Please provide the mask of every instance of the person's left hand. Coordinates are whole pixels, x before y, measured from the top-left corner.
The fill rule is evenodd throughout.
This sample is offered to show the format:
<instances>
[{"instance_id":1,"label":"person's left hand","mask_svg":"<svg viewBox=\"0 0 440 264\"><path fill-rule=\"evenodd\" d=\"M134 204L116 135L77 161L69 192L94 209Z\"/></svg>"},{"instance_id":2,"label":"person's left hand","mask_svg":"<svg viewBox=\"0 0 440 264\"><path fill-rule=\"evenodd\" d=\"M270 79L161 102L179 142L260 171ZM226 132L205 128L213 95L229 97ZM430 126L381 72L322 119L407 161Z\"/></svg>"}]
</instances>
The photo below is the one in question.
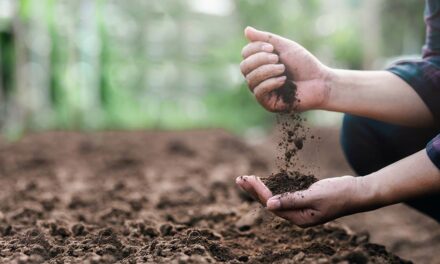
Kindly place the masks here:
<instances>
[{"instance_id":1,"label":"person's left hand","mask_svg":"<svg viewBox=\"0 0 440 264\"><path fill-rule=\"evenodd\" d=\"M324 223L345 215L361 211L365 207L364 199L365 195L369 193L367 187L363 185L362 177L345 176L341 177L323 179L313 184L306 190L278 195L273 196L271 192L257 176L242 176L237 178L236 183L244 190L258 200L276 215L285 219L300 227L307 227Z\"/></svg>"}]
</instances>

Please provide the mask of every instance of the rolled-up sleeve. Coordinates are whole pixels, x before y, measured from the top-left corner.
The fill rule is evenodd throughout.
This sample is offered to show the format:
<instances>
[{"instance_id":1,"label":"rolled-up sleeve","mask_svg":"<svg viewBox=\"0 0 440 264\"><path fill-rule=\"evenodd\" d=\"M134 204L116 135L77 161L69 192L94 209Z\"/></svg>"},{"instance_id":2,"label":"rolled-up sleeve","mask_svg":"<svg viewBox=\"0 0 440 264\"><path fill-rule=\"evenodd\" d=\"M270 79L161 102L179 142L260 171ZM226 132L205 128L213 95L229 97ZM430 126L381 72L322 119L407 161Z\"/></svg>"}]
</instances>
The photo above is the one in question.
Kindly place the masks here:
<instances>
[{"instance_id":1,"label":"rolled-up sleeve","mask_svg":"<svg viewBox=\"0 0 440 264\"><path fill-rule=\"evenodd\" d=\"M410 85L420 97L427 106L433 115L437 125L440 124L440 58L436 57L434 58L411 61L401 61L396 63L387 69L389 71L398 76Z\"/></svg>"},{"instance_id":2,"label":"rolled-up sleeve","mask_svg":"<svg viewBox=\"0 0 440 264\"><path fill-rule=\"evenodd\" d=\"M436 166L440 171L440 134L439 134L427 144L426 150L428 155L431 160Z\"/></svg>"}]
</instances>

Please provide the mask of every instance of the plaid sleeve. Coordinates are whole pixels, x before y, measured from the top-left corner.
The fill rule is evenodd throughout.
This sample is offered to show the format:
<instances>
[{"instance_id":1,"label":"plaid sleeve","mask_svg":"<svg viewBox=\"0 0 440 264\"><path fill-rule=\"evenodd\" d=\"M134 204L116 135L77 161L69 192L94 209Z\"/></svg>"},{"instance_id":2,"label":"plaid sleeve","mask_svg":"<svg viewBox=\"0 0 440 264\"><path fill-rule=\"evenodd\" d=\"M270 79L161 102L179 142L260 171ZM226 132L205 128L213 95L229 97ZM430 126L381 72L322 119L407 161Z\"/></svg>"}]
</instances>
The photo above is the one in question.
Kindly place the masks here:
<instances>
[{"instance_id":1,"label":"plaid sleeve","mask_svg":"<svg viewBox=\"0 0 440 264\"><path fill-rule=\"evenodd\" d=\"M391 66L387 70L402 78L406 82L414 89L424 102L432 113L434 117L436 124L440 124L440 60L437 56L433 58L421 60L409 61L401 61Z\"/></svg>"},{"instance_id":2,"label":"plaid sleeve","mask_svg":"<svg viewBox=\"0 0 440 264\"><path fill-rule=\"evenodd\" d=\"M439 134L427 144L426 150L428 155L431 160L436 166L436 167L440 169L440 134Z\"/></svg>"}]
</instances>

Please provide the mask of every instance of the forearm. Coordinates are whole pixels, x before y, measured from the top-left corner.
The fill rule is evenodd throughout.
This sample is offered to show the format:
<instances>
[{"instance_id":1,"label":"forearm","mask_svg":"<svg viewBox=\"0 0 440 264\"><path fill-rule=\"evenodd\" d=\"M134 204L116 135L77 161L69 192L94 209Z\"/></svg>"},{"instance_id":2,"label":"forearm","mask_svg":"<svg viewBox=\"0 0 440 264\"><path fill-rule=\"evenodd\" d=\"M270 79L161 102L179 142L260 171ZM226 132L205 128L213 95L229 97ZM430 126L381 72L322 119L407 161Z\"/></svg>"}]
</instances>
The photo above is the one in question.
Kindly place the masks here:
<instances>
[{"instance_id":1,"label":"forearm","mask_svg":"<svg viewBox=\"0 0 440 264\"><path fill-rule=\"evenodd\" d=\"M404 81L392 73L385 71L363 71L341 70L332 70L328 83L328 97L322 108L326 110L333 111L342 112L365 117L396 124L410 126L426 126L433 123L433 116L425 104L413 89Z\"/></svg>"},{"instance_id":2,"label":"forearm","mask_svg":"<svg viewBox=\"0 0 440 264\"><path fill-rule=\"evenodd\" d=\"M363 207L366 209L372 209L401 202L415 198L440 192L440 171L431 161L427 155L425 149L390 165L378 171L366 176L358 178L360 182L360 188L363 193Z\"/></svg>"}]
</instances>

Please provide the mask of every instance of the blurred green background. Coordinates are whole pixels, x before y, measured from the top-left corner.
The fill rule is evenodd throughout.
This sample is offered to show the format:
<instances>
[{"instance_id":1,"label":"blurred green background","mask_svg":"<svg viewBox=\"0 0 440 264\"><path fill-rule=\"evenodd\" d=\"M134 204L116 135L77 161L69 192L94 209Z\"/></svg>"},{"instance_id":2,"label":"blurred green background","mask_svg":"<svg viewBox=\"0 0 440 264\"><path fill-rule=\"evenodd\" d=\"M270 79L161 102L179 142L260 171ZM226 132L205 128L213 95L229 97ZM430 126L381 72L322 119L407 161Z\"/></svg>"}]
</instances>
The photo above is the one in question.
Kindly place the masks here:
<instances>
[{"instance_id":1,"label":"blurred green background","mask_svg":"<svg viewBox=\"0 0 440 264\"><path fill-rule=\"evenodd\" d=\"M246 42L242 32L246 25L274 32L295 40L310 50L328 66L355 69L382 69L398 56L419 54L424 38L423 1L413 0L224 0L0 0L0 127L4 134L15 135L30 131L52 129L94 130L110 129L181 129L199 127L222 127L236 132L263 131L271 126L275 118L272 114L265 112L252 98L239 71L240 53ZM308 114L313 123L336 125L340 116L317 111Z\"/></svg>"}]
</instances>

